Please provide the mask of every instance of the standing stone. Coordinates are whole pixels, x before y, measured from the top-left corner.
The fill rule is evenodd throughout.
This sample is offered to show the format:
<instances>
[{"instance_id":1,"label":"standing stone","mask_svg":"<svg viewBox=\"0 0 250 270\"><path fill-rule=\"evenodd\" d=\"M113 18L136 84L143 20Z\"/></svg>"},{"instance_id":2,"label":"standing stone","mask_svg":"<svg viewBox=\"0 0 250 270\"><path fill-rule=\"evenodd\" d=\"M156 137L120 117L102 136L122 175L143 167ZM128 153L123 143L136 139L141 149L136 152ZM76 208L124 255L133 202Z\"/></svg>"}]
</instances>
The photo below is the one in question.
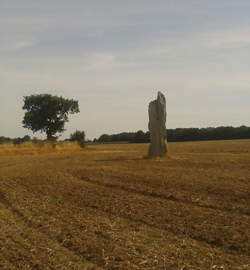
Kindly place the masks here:
<instances>
[{"instance_id":1,"label":"standing stone","mask_svg":"<svg viewBox=\"0 0 250 270\"><path fill-rule=\"evenodd\" d=\"M149 116L149 124L148 126L149 128L151 144L150 143L148 154L150 157L159 156L163 156L167 153L166 132L166 100L164 95L160 92L158 92L157 99L149 103L149 110L148 108Z\"/></svg>"}]
</instances>

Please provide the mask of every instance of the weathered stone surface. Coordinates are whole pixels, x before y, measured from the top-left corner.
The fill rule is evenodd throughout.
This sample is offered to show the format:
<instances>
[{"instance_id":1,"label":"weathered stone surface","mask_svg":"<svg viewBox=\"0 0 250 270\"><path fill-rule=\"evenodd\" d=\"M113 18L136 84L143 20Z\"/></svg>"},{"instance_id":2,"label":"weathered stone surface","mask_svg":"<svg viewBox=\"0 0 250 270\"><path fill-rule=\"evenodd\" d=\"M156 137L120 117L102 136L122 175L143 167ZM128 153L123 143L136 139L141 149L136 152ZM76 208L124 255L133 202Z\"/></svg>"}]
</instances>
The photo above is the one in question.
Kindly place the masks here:
<instances>
[{"instance_id":1,"label":"weathered stone surface","mask_svg":"<svg viewBox=\"0 0 250 270\"><path fill-rule=\"evenodd\" d=\"M164 95L160 92L158 92L157 99L149 103L149 110L148 108L149 116L149 124L148 126L149 128L151 144L150 143L148 154L150 157L157 156L163 156L167 153L166 132L166 100Z\"/></svg>"}]
</instances>

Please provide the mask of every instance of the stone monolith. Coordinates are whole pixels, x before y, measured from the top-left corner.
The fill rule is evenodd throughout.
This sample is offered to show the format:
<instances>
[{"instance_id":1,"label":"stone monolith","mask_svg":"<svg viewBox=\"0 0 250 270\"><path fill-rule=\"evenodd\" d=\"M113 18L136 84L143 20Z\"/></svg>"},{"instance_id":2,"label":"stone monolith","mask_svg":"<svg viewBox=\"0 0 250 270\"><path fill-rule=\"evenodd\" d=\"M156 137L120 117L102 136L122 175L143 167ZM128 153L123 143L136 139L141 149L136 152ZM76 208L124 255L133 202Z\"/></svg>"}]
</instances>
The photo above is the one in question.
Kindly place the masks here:
<instances>
[{"instance_id":1,"label":"stone monolith","mask_svg":"<svg viewBox=\"0 0 250 270\"><path fill-rule=\"evenodd\" d=\"M164 156L167 152L166 131L166 100L164 95L160 92L158 92L157 99L149 103L149 109L148 107L149 117L149 124L148 126L149 128L151 144L150 144L148 153L149 157L151 157Z\"/></svg>"}]
</instances>

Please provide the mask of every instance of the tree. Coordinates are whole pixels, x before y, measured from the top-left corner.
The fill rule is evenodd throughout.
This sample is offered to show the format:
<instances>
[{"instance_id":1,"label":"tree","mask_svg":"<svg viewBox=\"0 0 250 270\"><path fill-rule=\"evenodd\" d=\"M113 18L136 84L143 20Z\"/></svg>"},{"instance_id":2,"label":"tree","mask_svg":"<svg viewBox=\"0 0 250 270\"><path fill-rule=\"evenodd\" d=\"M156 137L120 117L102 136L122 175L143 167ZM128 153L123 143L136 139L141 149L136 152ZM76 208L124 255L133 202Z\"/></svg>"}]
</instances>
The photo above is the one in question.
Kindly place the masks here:
<instances>
[{"instance_id":1,"label":"tree","mask_svg":"<svg viewBox=\"0 0 250 270\"><path fill-rule=\"evenodd\" d=\"M31 139L32 138L28 135L26 135L22 138L20 138L20 137L12 139L13 144L17 145L18 144L24 143L25 142L29 142Z\"/></svg>"},{"instance_id":2,"label":"tree","mask_svg":"<svg viewBox=\"0 0 250 270\"><path fill-rule=\"evenodd\" d=\"M100 142L111 142L111 135L105 134L104 134L100 136L98 140Z\"/></svg>"},{"instance_id":3,"label":"tree","mask_svg":"<svg viewBox=\"0 0 250 270\"><path fill-rule=\"evenodd\" d=\"M85 133L84 131L80 131L76 130L73 134L70 135L70 141L77 141L79 145L83 148L85 145Z\"/></svg>"},{"instance_id":4,"label":"tree","mask_svg":"<svg viewBox=\"0 0 250 270\"><path fill-rule=\"evenodd\" d=\"M55 133L61 133L65 130L64 127L65 123L68 122L68 113L73 114L79 112L79 108L78 101L71 99L66 99L62 97L54 96L47 94L40 94L38 95L32 95L24 97L24 104L23 109L27 111L24 116L22 123L24 128L30 129L34 132L40 131L46 133L48 140L56 139Z\"/></svg>"},{"instance_id":5,"label":"tree","mask_svg":"<svg viewBox=\"0 0 250 270\"><path fill-rule=\"evenodd\" d=\"M144 143L149 141L149 138L147 138L147 133L145 133L141 130L140 130L136 132L134 136L133 142L136 143Z\"/></svg>"}]
</instances>

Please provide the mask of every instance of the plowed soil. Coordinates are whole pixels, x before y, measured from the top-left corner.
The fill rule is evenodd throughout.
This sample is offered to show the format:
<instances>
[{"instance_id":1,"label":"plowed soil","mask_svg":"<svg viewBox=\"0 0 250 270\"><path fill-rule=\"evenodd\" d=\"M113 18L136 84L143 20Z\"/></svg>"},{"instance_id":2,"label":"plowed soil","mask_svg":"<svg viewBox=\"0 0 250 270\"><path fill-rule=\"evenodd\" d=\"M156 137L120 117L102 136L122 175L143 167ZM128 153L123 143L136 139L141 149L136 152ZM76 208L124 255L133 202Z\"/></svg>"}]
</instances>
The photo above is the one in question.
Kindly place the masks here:
<instances>
[{"instance_id":1,"label":"plowed soil","mask_svg":"<svg viewBox=\"0 0 250 270\"><path fill-rule=\"evenodd\" d=\"M90 145L82 150L27 154L21 153L0 154L0 270L23 269L111 269L154 269L203 270L250 269L250 140L171 143L169 156L161 159L148 159L144 157L147 152L148 144L122 144Z\"/></svg>"}]
</instances>

